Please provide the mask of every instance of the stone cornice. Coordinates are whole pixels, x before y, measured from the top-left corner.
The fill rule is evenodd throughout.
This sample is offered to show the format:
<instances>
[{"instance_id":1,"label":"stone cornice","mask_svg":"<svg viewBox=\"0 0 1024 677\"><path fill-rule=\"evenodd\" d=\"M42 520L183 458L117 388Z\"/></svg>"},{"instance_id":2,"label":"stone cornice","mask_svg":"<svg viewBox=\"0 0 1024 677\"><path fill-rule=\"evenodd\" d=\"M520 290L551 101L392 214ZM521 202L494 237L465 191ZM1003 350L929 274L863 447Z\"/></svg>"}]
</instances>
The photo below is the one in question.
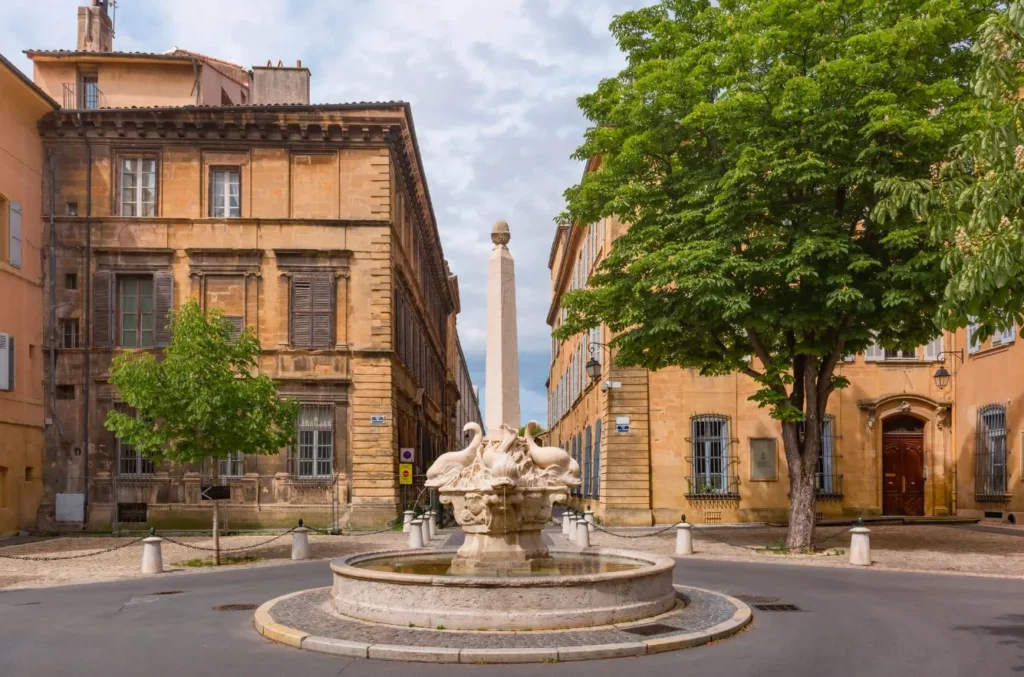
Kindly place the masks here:
<instances>
[{"instance_id":1,"label":"stone cornice","mask_svg":"<svg viewBox=\"0 0 1024 677\"><path fill-rule=\"evenodd\" d=\"M347 250L278 249L274 249L277 268L282 271L295 272L314 272L328 270L339 270L347 274L350 266L351 251Z\"/></svg>"}]
</instances>

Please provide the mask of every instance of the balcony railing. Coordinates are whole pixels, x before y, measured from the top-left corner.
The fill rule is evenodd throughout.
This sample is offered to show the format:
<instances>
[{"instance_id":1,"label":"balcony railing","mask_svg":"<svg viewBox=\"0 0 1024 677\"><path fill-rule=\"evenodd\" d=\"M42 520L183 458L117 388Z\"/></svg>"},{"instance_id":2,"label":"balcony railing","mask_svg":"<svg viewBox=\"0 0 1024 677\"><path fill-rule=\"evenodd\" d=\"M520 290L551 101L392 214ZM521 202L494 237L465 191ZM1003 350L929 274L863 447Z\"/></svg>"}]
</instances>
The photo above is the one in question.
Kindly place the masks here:
<instances>
[{"instance_id":1,"label":"balcony railing","mask_svg":"<svg viewBox=\"0 0 1024 677\"><path fill-rule=\"evenodd\" d=\"M816 478L816 496L818 500L841 500L843 496L843 490L842 483L843 475L838 473L832 473L830 474L818 474Z\"/></svg>"},{"instance_id":2,"label":"balcony railing","mask_svg":"<svg viewBox=\"0 0 1024 677\"><path fill-rule=\"evenodd\" d=\"M684 497L690 500L735 500L739 498L738 486L740 481L738 476L715 473L706 473L696 477L687 477L688 489Z\"/></svg>"},{"instance_id":3,"label":"balcony railing","mask_svg":"<svg viewBox=\"0 0 1024 677\"><path fill-rule=\"evenodd\" d=\"M77 82L75 83L63 83L63 108L68 109L94 110L103 107L104 96L95 82Z\"/></svg>"}]
</instances>

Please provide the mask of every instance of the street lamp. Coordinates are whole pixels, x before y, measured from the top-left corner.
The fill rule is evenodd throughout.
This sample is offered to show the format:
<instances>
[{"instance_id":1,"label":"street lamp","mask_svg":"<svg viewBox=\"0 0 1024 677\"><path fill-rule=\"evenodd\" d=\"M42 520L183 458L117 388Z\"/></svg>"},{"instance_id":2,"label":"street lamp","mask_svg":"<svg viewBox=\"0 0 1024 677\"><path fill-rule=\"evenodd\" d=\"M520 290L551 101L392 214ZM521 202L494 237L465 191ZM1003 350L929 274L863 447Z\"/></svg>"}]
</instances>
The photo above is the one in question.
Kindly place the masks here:
<instances>
[{"instance_id":1,"label":"street lamp","mask_svg":"<svg viewBox=\"0 0 1024 677\"><path fill-rule=\"evenodd\" d=\"M590 359L585 363L585 368L591 382L595 382L601 377L602 365L595 355L595 348L599 347L605 350L611 356L610 348L606 345L595 341L590 341L589 345Z\"/></svg>"},{"instance_id":2,"label":"street lamp","mask_svg":"<svg viewBox=\"0 0 1024 677\"><path fill-rule=\"evenodd\" d=\"M936 371L933 376L936 386L941 390L950 384L951 374L947 369L943 363ZM958 358L963 364L963 349L956 351L941 351L937 357L939 360L944 362L947 354Z\"/></svg>"}]
</instances>

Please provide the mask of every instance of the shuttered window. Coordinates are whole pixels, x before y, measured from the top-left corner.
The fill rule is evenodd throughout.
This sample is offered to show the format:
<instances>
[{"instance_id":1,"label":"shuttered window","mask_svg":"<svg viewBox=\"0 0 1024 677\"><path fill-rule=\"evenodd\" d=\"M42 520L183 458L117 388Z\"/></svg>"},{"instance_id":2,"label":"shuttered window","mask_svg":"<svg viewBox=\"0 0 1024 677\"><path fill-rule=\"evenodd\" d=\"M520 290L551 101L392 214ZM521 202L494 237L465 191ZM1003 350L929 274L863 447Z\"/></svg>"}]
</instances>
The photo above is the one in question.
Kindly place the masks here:
<instances>
[{"instance_id":1,"label":"shuttered window","mask_svg":"<svg viewBox=\"0 0 1024 677\"><path fill-rule=\"evenodd\" d=\"M9 237L8 252L10 265L16 267L21 267L22 263L22 209L20 203L13 201L8 202L9 208L8 222L9 228Z\"/></svg>"},{"instance_id":2,"label":"shuttered window","mask_svg":"<svg viewBox=\"0 0 1024 677\"><path fill-rule=\"evenodd\" d=\"M118 307L120 346L127 348L140 348L153 347L155 343L154 300L153 277L143 277L125 276L118 279L119 294Z\"/></svg>"},{"instance_id":3,"label":"shuttered window","mask_svg":"<svg viewBox=\"0 0 1024 677\"><path fill-rule=\"evenodd\" d=\"M594 430L594 441L593 462L591 472L591 491L593 498L597 499L600 495L600 479L601 447L602 419L598 418L595 423Z\"/></svg>"},{"instance_id":4,"label":"shuttered window","mask_svg":"<svg viewBox=\"0 0 1024 677\"><path fill-rule=\"evenodd\" d=\"M320 349L333 347L334 309L334 278L330 273L320 275L296 276L292 280L291 299L291 328L292 346L297 348Z\"/></svg>"}]
</instances>

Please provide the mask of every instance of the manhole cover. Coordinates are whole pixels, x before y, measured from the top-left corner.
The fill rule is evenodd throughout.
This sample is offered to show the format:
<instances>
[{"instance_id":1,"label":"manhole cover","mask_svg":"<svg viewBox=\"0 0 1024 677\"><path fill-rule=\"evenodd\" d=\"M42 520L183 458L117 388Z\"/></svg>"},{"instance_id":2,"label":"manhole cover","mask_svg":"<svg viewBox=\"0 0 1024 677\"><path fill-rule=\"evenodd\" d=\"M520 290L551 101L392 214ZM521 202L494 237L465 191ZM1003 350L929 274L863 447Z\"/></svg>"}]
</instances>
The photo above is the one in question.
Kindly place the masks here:
<instances>
[{"instance_id":1,"label":"manhole cover","mask_svg":"<svg viewBox=\"0 0 1024 677\"><path fill-rule=\"evenodd\" d=\"M624 632L646 637L665 633L678 632L678 628L673 627L665 624L651 624L627 628L621 628Z\"/></svg>"},{"instance_id":2,"label":"manhole cover","mask_svg":"<svg viewBox=\"0 0 1024 677\"><path fill-rule=\"evenodd\" d=\"M159 596L180 594L184 591L178 590L172 590L170 591L163 591L150 594L155 595L161 595Z\"/></svg>"},{"instance_id":3,"label":"manhole cover","mask_svg":"<svg viewBox=\"0 0 1024 677\"><path fill-rule=\"evenodd\" d=\"M251 611L257 609L257 604L226 604L213 607L212 610L217 611Z\"/></svg>"},{"instance_id":4,"label":"manhole cover","mask_svg":"<svg viewBox=\"0 0 1024 677\"><path fill-rule=\"evenodd\" d=\"M802 610L798 606L791 604L752 604L756 609L767 612L797 612Z\"/></svg>"},{"instance_id":5,"label":"manhole cover","mask_svg":"<svg viewBox=\"0 0 1024 677\"><path fill-rule=\"evenodd\" d=\"M740 600L752 604L771 604L779 601L780 597L753 595L733 595Z\"/></svg>"}]
</instances>

